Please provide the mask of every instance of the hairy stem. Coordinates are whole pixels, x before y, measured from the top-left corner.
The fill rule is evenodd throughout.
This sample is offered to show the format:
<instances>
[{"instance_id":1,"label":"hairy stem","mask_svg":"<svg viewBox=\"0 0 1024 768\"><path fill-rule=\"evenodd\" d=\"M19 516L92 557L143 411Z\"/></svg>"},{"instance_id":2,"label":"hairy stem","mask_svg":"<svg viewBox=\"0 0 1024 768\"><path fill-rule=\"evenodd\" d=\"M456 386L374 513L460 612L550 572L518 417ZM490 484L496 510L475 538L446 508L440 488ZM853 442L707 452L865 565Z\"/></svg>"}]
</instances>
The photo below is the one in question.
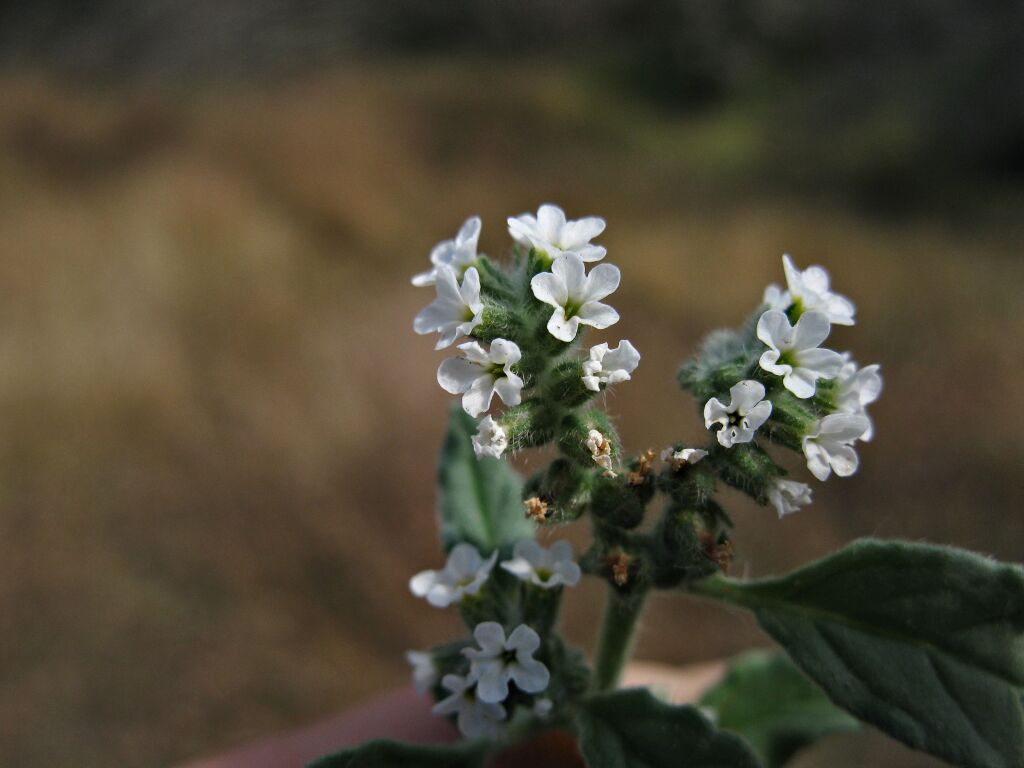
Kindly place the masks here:
<instances>
[{"instance_id":1,"label":"hairy stem","mask_svg":"<svg viewBox=\"0 0 1024 768\"><path fill-rule=\"evenodd\" d=\"M599 692L613 689L617 686L624 668L631 654L638 621L644 605L646 595L644 592L625 596L609 585L607 600L598 642L591 685L592 692Z\"/></svg>"}]
</instances>

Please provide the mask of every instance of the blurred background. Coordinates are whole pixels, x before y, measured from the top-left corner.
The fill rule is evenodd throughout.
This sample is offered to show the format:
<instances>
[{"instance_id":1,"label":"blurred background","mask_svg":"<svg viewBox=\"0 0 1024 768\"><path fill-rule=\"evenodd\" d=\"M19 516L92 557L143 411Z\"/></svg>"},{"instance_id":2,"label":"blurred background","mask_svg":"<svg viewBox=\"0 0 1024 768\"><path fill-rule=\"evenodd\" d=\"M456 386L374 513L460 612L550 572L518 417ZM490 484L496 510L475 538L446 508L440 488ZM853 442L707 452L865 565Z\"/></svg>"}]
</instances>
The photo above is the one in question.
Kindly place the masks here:
<instances>
[{"instance_id":1,"label":"blurred background","mask_svg":"<svg viewBox=\"0 0 1024 768\"><path fill-rule=\"evenodd\" d=\"M673 385L674 371L708 330L740 322L781 273L780 254L829 267L838 290L857 301L859 325L834 331L833 345L882 366L887 390L873 411L878 430L856 477L815 486L816 504L784 520L733 494L738 573L775 574L866 534L964 545L1015 562L1024 556L1024 259L1024 5L1014 0L844 0L810 4L787 0L571 0L335 1L39 0L0 9L0 765L166 766L329 715L409 679L401 652L449 639L458 620L407 595L408 575L440 563L434 524L434 465L450 399L433 380L442 355L410 330L413 316L432 296L407 281L470 214L483 215L482 251L499 256L510 249L504 219L552 200L573 216L604 215L609 261L623 268L619 325L591 340L632 339L644 356L637 374L606 398L631 451L703 436L695 404ZM717 658L766 641L746 615L669 595L654 599L640 642L640 656L677 665ZM872 733L835 738L801 758L799 765L936 765ZM567 634L589 646L601 602L599 584L568 594Z\"/></svg>"}]
</instances>

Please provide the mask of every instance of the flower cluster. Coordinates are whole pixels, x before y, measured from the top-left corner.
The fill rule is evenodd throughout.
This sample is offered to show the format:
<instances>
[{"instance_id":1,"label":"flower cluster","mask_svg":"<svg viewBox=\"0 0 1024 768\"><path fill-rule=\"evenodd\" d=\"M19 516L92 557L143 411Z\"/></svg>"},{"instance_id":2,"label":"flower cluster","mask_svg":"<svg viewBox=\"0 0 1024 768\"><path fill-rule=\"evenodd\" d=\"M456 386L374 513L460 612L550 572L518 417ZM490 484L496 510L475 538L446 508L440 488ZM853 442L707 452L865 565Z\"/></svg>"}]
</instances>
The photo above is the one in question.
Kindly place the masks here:
<instances>
[{"instance_id":1,"label":"flower cluster","mask_svg":"<svg viewBox=\"0 0 1024 768\"><path fill-rule=\"evenodd\" d=\"M849 299L831 291L828 271L817 265L801 271L787 254L782 260L787 283L785 290L774 284L766 289L761 310L747 332L722 332L709 338L703 356L683 367L679 381L698 396L712 393L732 378L740 378L729 386L729 405L712 394L704 403L705 427L716 430L717 441L724 448L753 443L759 430L765 430L768 440L803 452L810 474L823 482L833 473L843 478L854 473L859 465L854 443L871 439L873 427L865 409L880 396L882 385L878 364L860 368L850 355L822 347L835 325L853 326L856 308ZM782 517L811 501L811 489L807 484L784 478L782 469L771 462L748 467L748 475L765 469L770 478L732 478L763 503L771 503Z\"/></svg>"},{"instance_id":2,"label":"flower cluster","mask_svg":"<svg viewBox=\"0 0 1024 768\"><path fill-rule=\"evenodd\" d=\"M414 329L418 334L439 333L436 349L448 348L462 336L470 339L457 347L462 356L445 359L437 370L438 384L449 393L461 395L464 411L481 421L473 444L478 456L501 457L508 448L537 447L553 437L552 431L538 426L583 411L592 397L611 386L630 379L641 357L631 342L623 339L614 348L603 342L590 348L581 361L576 345L583 327L605 329L619 321L618 312L603 301L619 287L620 269L604 262L587 269L587 264L604 260L606 248L590 242L606 228L604 220L596 217L568 220L560 207L544 204L535 215L525 214L508 219L508 231L514 242L512 263L504 268L477 251L482 221L476 216L466 221L455 238L436 245L430 256L431 269L413 278L414 286L434 286L437 298L415 318ZM508 408L523 407L503 416L488 415L495 395Z\"/></svg>"},{"instance_id":3,"label":"flower cluster","mask_svg":"<svg viewBox=\"0 0 1024 768\"><path fill-rule=\"evenodd\" d=\"M500 264L479 251L480 218L467 219L455 238L437 245L430 255L431 269L413 278L413 285L434 287L436 297L414 320L416 333L438 333L437 350L454 346L458 354L439 363L436 380L447 393L460 396L463 413L453 410L465 472L499 472L502 458L524 449L550 447L554 457L526 480L503 514L523 515L525 528L506 539L445 539L451 550L442 569L419 572L410 581L411 592L436 607L457 607L472 638L408 654L417 688L435 695L435 713L453 718L466 737L496 737L505 732L504 723L526 712L537 718L569 705L589 687L599 691L615 684L622 643L599 652L592 674L555 631L562 592L588 574L605 579L617 611L630 614L650 590L684 588L730 567L732 520L715 498L719 482L737 489L784 516L811 502L811 487L788 475L767 450L773 446L801 453L813 477L848 476L857 469L856 442L870 439L874 430L865 410L879 397L882 384L877 365L858 367L851 355L824 347L834 327L854 325L855 308L849 300L831 290L828 273L817 265L801 271L787 255L783 259L786 287L769 286L754 316L742 329L713 332L679 374L679 382L695 396L710 436L703 446L676 444L625 456L615 427L596 401L603 392L632 378L641 356L630 340L582 346L583 333L614 326L620 314L604 301L620 286L620 269L605 262L606 249L592 241L604 231L605 222L596 216L569 221L560 207L543 204L537 212L508 219L512 257ZM565 524L587 516L594 540L577 562L566 540L545 548L528 536L535 527ZM493 489L467 482L470 507ZM666 502L656 522L643 524L655 497ZM473 527L484 513L474 508Z\"/></svg>"},{"instance_id":4,"label":"flower cluster","mask_svg":"<svg viewBox=\"0 0 1024 768\"><path fill-rule=\"evenodd\" d=\"M432 709L436 715L454 715L460 731L469 738L497 736L509 713L509 703L527 704L541 715L551 704L550 699L538 696L548 689L551 673L547 665L535 657L542 646L541 637L535 629L521 622L507 635L501 623L489 619L473 625L473 637L477 647L463 647L460 655L407 651L407 659L412 666L414 683L422 694L439 684L446 694ZM459 543L451 550L443 569L419 572L410 581L410 591L436 607L463 606L468 602L485 600L483 593L493 574L499 554L496 550L486 558L470 543ZM571 545L562 539L546 549L530 538L516 543L511 557L499 563L502 571L512 575L526 589L544 592L577 585L582 570L574 560ZM513 700L509 684L514 684L517 693Z\"/></svg>"}]
</instances>

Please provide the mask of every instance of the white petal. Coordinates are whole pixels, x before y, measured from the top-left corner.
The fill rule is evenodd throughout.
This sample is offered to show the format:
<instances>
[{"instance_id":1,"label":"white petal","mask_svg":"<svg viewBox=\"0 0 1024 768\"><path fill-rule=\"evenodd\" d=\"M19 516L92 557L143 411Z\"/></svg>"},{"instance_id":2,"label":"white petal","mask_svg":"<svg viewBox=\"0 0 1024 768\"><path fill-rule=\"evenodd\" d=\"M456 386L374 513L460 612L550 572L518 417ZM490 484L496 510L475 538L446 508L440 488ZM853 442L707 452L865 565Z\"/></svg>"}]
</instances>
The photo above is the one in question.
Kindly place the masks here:
<instances>
[{"instance_id":1,"label":"white petal","mask_svg":"<svg viewBox=\"0 0 1024 768\"><path fill-rule=\"evenodd\" d=\"M587 284L584 263L579 257L573 254L567 254L552 265L552 271L564 284L569 298L578 301L584 301L586 297L586 290ZM595 270L601 267L611 265L600 265Z\"/></svg>"},{"instance_id":2,"label":"white petal","mask_svg":"<svg viewBox=\"0 0 1024 768\"><path fill-rule=\"evenodd\" d=\"M530 245L530 235L538 232L538 223L536 219L532 214L524 213L517 217L511 217L507 219L508 230L513 239L522 245Z\"/></svg>"},{"instance_id":3,"label":"white petal","mask_svg":"<svg viewBox=\"0 0 1024 768\"><path fill-rule=\"evenodd\" d=\"M473 634L475 639L483 651L488 653L495 652L499 652L504 648L506 640L504 630L500 624L496 622L490 621L478 624L475 628Z\"/></svg>"},{"instance_id":4,"label":"white petal","mask_svg":"<svg viewBox=\"0 0 1024 768\"><path fill-rule=\"evenodd\" d=\"M619 315L616 310L608 305L595 301L584 304L581 308L577 316L580 322L598 329L603 329L609 327L619 321Z\"/></svg>"},{"instance_id":5,"label":"white petal","mask_svg":"<svg viewBox=\"0 0 1024 768\"><path fill-rule=\"evenodd\" d=\"M534 276L531 281L531 288L534 295L538 300L556 307L563 307L568 301L568 294L564 279L552 272L545 272Z\"/></svg>"},{"instance_id":6,"label":"white petal","mask_svg":"<svg viewBox=\"0 0 1024 768\"><path fill-rule=\"evenodd\" d=\"M456 240L457 245L462 249L468 251L470 250L475 253L482 226L481 217L475 216L468 219L464 222L457 235Z\"/></svg>"},{"instance_id":7,"label":"white petal","mask_svg":"<svg viewBox=\"0 0 1024 768\"><path fill-rule=\"evenodd\" d=\"M564 309L561 307L556 307L548 321L547 328L551 335L564 342L571 342L576 336L580 322L579 317L575 316L566 320Z\"/></svg>"},{"instance_id":8,"label":"white petal","mask_svg":"<svg viewBox=\"0 0 1024 768\"><path fill-rule=\"evenodd\" d=\"M709 428L716 423L727 423L731 412L721 401L716 398L711 398L705 405L704 411L705 427Z\"/></svg>"},{"instance_id":9,"label":"white petal","mask_svg":"<svg viewBox=\"0 0 1024 768\"><path fill-rule=\"evenodd\" d=\"M752 430L758 429L770 416L773 406L771 401L767 400L763 400L747 411L744 420L747 427Z\"/></svg>"},{"instance_id":10,"label":"white petal","mask_svg":"<svg viewBox=\"0 0 1024 768\"><path fill-rule=\"evenodd\" d=\"M514 373L510 373L503 377L499 377L494 384L494 390L505 405L512 406L518 405L521 401L521 391L524 385L522 379Z\"/></svg>"},{"instance_id":11,"label":"white petal","mask_svg":"<svg viewBox=\"0 0 1024 768\"><path fill-rule=\"evenodd\" d=\"M600 264L591 270L586 282L585 294L577 297L588 302L601 300L615 291L619 286L621 278L620 270L612 264Z\"/></svg>"},{"instance_id":12,"label":"white petal","mask_svg":"<svg viewBox=\"0 0 1024 768\"><path fill-rule=\"evenodd\" d=\"M489 358L493 363L512 364L518 363L521 358L521 353L520 349L516 343L505 339L498 338L493 341L490 348Z\"/></svg>"},{"instance_id":13,"label":"white petal","mask_svg":"<svg viewBox=\"0 0 1024 768\"><path fill-rule=\"evenodd\" d=\"M730 389L730 395L731 399L730 410L745 413L764 398L765 394L765 388L760 382L753 380L743 380L734 385Z\"/></svg>"},{"instance_id":14,"label":"white petal","mask_svg":"<svg viewBox=\"0 0 1024 768\"><path fill-rule=\"evenodd\" d=\"M757 336L763 343L777 350L787 348L792 334L792 327L786 315L781 310L767 310L759 319L757 326Z\"/></svg>"},{"instance_id":15,"label":"white petal","mask_svg":"<svg viewBox=\"0 0 1024 768\"><path fill-rule=\"evenodd\" d=\"M538 228L538 234L552 244L559 245L558 241L563 227L567 221L563 210L558 206L551 204L542 204L539 209L537 216Z\"/></svg>"},{"instance_id":16,"label":"white petal","mask_svg":"<svg viewBox=\"0 0 1024 768\"><path fill-rule=\"evenodd\" d=\"M599 261L604 258L607 252L606 247L595 245L586 245L581 247L573 249L572 252L579 256L582 261L589 263Z\"/></svg>"},{"instance_id":17,"label":"white petal","mask_svg":"<svg viewBox=\"0 0 1024 768\"><path fill-rule=\"evenodd\" d=\"M814 395L816 388L815 384L816 378L813 372L803 368L796 368L785 374L783 381L784 386L798 398L803 399L807 399Z\"/></svg>"},{"instance_id":18,"label":"white petal","mask_svg":"<svg viewBox=\"0 0 1024 768\"><path fill-rule=\"evenodd\" d=\"M505 646L509 650L515 649L520 654L530 655L540 647L540 638L536 631L524 624L519 624L509 636Z\"/></svg>"},{"instance_id":19,"label":"white petal","mask_svg":"<svg viewBox=\"0 0 1024 768\"><path fill-rule=\"evenodd\" d=\"M827 480L831 473L831 469L828 459L828 455L822 447L812 439L805 439L803 443L803 448L807 462L807 466L809 470L819 481L823 481Z\"/></svg>"},{"instance_id":20,"label":"white petal","mask_svg":"<svg viewBox=\"0 0 1024 768\"><path fill-rule=\"evenodd\" d=\"M779 376L784 376L793 370L789 364L781 364L777 362L781 357L781 353L774 349L769 349L762 354L759 360L759 365L762 369Z\"/></svg>"},{"instance_id":21,"label":"white petal","mask_svg":"<svg viewBox=\"0 0 1024 768\"><path fill-rule=\"evenodd\" d=\"M594 238L601 234L606 226L606 222L600 217L585 217L578 220L567 222L562 229L560 246L565 250L574 250L588 244Z\"/></svg>"},{"instance_id":22,"label":"white petal","mask_svg":"<svg viewBox=\"0 0 1024 768\"><path fill-rule=\"evenodd\" d=\"M410 579L409 584L410 591L417 597L425 597L437 580L437 572L433 570L426 570L416 574Z\"/></svg>"},{"instance_id":23,"label":"white petal","mask_svg":"<svg viewBox=\"0 0 1024 768\"><path fill-rule=\"evenodd\" d=\"M513 554L517 557L523 558L532 565L536 566L541 562L543 555L543 550L537 541L530 539L523 539L515 543Z\"/></svg>"},{"instance_id":24,"label":"white petal","mask_svg":"<svg viewBox=\"0 0 1024 768\"><path fill-rule=\"evenodd\" d=\"M481 567L483 561L479 552L473 545L466 542L461 542L453 547L446 562L446 569L460 578L464 578L473 574Z\"/></svg>"},{"instance_id":25,"label":"white petal","mask_svg":"<svg viewBox=\"0 0 1024 768\"><path fill-rule=\"evenodd\" d=\"M501 568L512 574L522 580L528 580L534 575L535 571L534 567L525 559L521 557L515 557L507 561L501 563Z\"/></svg>"},{"instance_id":26,"label":"white petal","mask_svg":"<svg viewBox=\"0 0 1024 768\"><path fill-rule=\"evenodd\" d=\"M508 685L510 674L507 668L501 662L496 661L492 662L486 662L478 664L479 669L476 692L479 700L488 703L500 703L508 697L509 689Z\"/></svg>"},{"instance_id":27,"label":"white petal","mask_svg":"<svg viewBox=\"0 0 1024 768\"><path fill-rule=\"evenodd\" d=\"M561 578L561 582L567 586L575 586L579 581L581 577L581 569L579 565L572 561L564 561L558 563L555 567L555 571Z\"/></svg>"},{"instance_id":28,"label":"white petal","mask_svg":"<svg viewBox=\"0 0 1024 768\"><path fill-rule=\"evenodd\" d=\"M462 402L463 408L469 416L477 417L486 412L489 408L495 389L495 377L489 373L475 379L470 387L463 396Z\"/></svg>"},{"instance_id":29,"label":"white petal","mask_svg":"<svg viewBox=\"0 0 1024 768\"><path fill-rule=\"evenodd\" d=\"M818 378L830 379L835 377L839 372L842 366L842 356L832 350L818 348L801 350L796 356L799 366L810 371Z\"/></svg>"},{"instance_id":30,"label":"white petal","mask_svg":"<svg viewBox=\"0 0 1024 768\"><path fill-rule=\"evenodd\" d=\"M603 367L607 370L617 369L630 373L636 369L640 361L640 354L630 341L626 340L621 340L616 348L608 353L606 358L603 362Z\"/></svg>"},{"instance_id":31,"label":"white petal","mask_svg":"<svg viewBox=\"0 0 1024 768\"><path fill-rule=\"evenodd\" d=\"M820 294L825 294L829 292L830 279L827 270L820 266L815 265L803 270L801 274L801 280L804 286L815 293Z\"/></svg>"},{"instance_id":32,"label":"white petal","mask_svg":"<svg viewBox=\"0 0 1024 768\"><path fill-rule=\"evenodd\" d=\"M815 311L809 311L803 313L798 319L793 331L792 346L798 350L808 350L819 346L829 336L831 325L827 316L823 312Z\"/></svg>"},{"instance_id":33,"label":"white petal","mask_svg":"<svg viewBox=\"0 0 1024 768\"><path fill-rule=\"evenodd\" d=\"M583 376L581 379L586 389L596 392L600 392L600 380L595 376Z\"/></svg>"},{"instance_id":34,"label":"white petal","mask_svg":"<svg viewBox=\"0 0 1024 768\"><path fill-rule=\"evenodd\" d=\"M475 267L471 267L464 272L463 283L460 290L460 294L464 304L472 309L474 313L479 311L482 307L480 299L480 280L478 271Z\"/></svg>"},{"instance_id":35,"label":"white petal","mask_svg":"<svg viewBox=\"0 0 1024 768\"><path fill-rule=\"evenodd\" d=\"M511 667L511 677L519 689L528 693L538 693L544 691L548 686L550 679L549 669L542 663L532 658L524 662L515 663Z\"/></svg>"},{"instance_id":36,"label":"white petal","mask_svg":"<svg viewBox=\"0 0 1024 768\"><path fill-rule=\"evenodd\" d=\"M480 366L462 358L448 358L442 362L437 371L437 380L442 389L452 394L460 394L469 390L477 379L481 377L482 370Z\"/></svg>"},{"instance_id":37,"label":"white petal","mask_svg":"<svg viewBox=\"0 0 1024 768\"><path fill-rule=\"evenodd\" d=\"M416 287L422 287L435 285L436 280L436 269L431 269L413 276L411 280L412 285Z\"/></svg>"},{"instance_id":38,"label":"white petal","mask_svg":"<svg viewBox=\"0 0 1024 768\"><path fill-rule=\"evenodd\" d=\"M846 477L855 473L858 467L859 463L858 455L852 446L846 445L842 445L836 447L830 451L830 463L836 474L840 477Z\"/></svg>"}]
</instances>

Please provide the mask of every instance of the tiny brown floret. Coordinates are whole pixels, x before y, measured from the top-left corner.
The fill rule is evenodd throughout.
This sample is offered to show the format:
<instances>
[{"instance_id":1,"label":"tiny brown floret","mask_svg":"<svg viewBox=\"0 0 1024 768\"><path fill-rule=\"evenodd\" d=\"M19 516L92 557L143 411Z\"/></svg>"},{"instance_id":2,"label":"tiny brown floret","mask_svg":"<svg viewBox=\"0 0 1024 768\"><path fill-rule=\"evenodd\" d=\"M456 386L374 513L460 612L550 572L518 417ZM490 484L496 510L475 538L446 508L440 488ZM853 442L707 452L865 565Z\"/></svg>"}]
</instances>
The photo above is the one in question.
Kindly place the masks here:
<instances>
[{"instance_id":1,"label":"tiny brown floret","mask_svg":"<svg viewBox=\"0 0 1024 768\"><path fill-rule=\"evenodd\" d=\"M625 586L629 580L629 569L633 558L625 553L619 552L609 558L609 563L615 584L620 587Z\"/></svg>"},{"instance_id":2,"label":"tiny brown floret","mask_svg":"<svg viewBox=\"0 0 1024 768\"><path fill-rule=\"evenodd\" d=\"M656 455L653 450L649 449L638 456L638 465L637 469L628 473L627 478L628 484L632 486L638 486L643 484L652 471L651 465L654 460Z\"/></svg>"},{"instance_id":3,"label":"tiny brown floret","mask_svg":"<svg viewBox=\"0 0 1024 768\"><path fill-rule=\"evenodd\" d=\"M546 521L549 511L549 504L539 497L535 496L524 501L525 513L525 517L538 523L542 523Z\"/></svg>"}]
</instances>

